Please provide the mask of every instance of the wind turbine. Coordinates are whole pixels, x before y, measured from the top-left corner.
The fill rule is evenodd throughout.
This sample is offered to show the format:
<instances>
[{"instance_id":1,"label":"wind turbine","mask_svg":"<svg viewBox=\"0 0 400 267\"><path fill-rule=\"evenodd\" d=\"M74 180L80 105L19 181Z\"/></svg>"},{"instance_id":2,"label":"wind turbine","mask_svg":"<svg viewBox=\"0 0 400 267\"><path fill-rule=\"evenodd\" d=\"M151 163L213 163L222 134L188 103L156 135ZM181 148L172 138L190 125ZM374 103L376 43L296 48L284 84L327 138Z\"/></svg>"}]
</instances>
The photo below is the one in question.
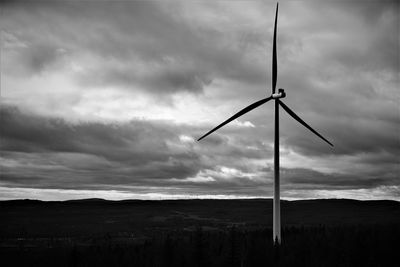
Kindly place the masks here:
<instances>
[{"instance_id":1,"label":"wind turbine","mask_svg":"<svg viewBox=\"0 0 400 267\"><path fill-rule=\"evenodd\" d=\"M278 2L276 8L276 12L274 28L273 45L272 72L272 94L268 97L260 100L246 107L225 121L214 128L198 139L199 141L218 129L239 117L265 103L273 99L275 102L275 106L274 110L275 116L274 152L274 189L273 212L273 238L275 242L281 243L281 234L280 211L280 188L279 165L279 105L291 116L300 123L331 146L333 147L333 144L326 139L304 121L293 111L285 104L280 99L286 96L284 89L280 88L278 89L278 93L276 92L277 74L277 63L276 40L277 19L278 13Z\"/></svg>"}]
</instances>

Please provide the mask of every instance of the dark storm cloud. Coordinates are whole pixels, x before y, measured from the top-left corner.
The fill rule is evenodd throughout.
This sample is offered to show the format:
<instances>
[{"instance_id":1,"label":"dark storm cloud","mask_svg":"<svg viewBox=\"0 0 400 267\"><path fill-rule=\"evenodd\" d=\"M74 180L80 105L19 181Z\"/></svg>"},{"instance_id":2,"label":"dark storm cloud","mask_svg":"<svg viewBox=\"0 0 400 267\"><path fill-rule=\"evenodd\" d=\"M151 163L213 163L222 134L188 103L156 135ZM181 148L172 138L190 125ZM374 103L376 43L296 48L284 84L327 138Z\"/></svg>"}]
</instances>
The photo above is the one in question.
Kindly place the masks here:
<instances>
[{"instance_id":1,"label":"dark storm cloud","mask_svg":"<svg viewBox=\"0 0 400 267\"><path fill-rule=\"evenodd\" d=\"M328 174L308 169L298 168L288 169L283 167L282 174L285 177L283 183L286 188L292 188L305 189L309 188L330 189L356 189L361 187L364 188L372 188L384 185L400 185L400 181L398 181L397 177L385 177L386 173L384 168L382 168L380 173L369 177L360 177L359 175L334 173ZM386 172L390 172L393 170L386 170Z\"/></svg>"},{"instance_id":2,"label":"dark storm cloud","mask_svg":"<svg viewBox=\"0 0 400 267\"><path fill-rule=\"evenodd\" d=\"M230 155L236 155L231 159L255 159L262 158L264 151L251 151L234 143L226 143L217 147L213 143L209 148L207 143L201 147L196 144L186 145L179 141L179 135L183 132L195 132L199 129L183 125L175 125L157 121L150 122L142 121L133 121L126 123L105 124L92 122L73 124L69 123L62 119L43 117L25 114L15 107L1 106L0 111L2 128L1 133L1 148L3 161L2 172L2 185L27 187L48 188L66 188L70 189L83 188L92 188L102 189L109 185L114 185L119 187L130 186L166 186L183 185L179 180L196 176L202 169L207 168L213 169L217 158L222 165L225 161L229 161ZM215 185L238 185L239 180L234 181L218 181ZM183 184L187 186L198 184L190 181Z\"/></svg>"},{"instance_id":3,"label":"dark storm cloud","mask_svg":"<svg viewBox=\"0 0 400 267\"><path fill-rule=\"evenodd\" d=\"M397 1L393 0L375 1L364 0L360 1L332 1L331 4L332 8L338 9L352 15L356 15L360 16L363 20L363 22L373 24L383 17L389 13L396 12L399 6Z\"/></svg>"},{"instance_id":4,"label":"dark storm cloud","mask_svg":"<svg viewBox=\"0 0 400 267\"><path fill-rule=\"evenodd\" d=\"M329 55L327 59L336 60L341 62L346 66L353 68L361 68L369 70L383 70L388 69L392 71L399 71L399 62L398 58L399 52L399 37L398 33L399 17L398 13L399 7L398 1L364 1L362 4L356 1L349 1L338 4L334 3L332 6L342 12L360 18L361 22L365 23L365 26L373 28L373 34L370 38L369 42L363 49L355 43L347 46L353 49L346 49L338 50Z\"/></svg>"},{"instance_id":5,"label":"dark storm cloud","mask_svg":"<svg viewBox=\"0 0 400 267\"><path fill-rule=\"evenodd\" d=\"M166 160L169 155L163 153L167 148L166 139L173 137L172 132L163 129L162 125L153 125L150 123L136 121L126 125L95 123L91 122L74 125L68 123L62 119L55 119L23 114L17 108L5 106L1 108L1 121L4 126L1 133L4 141L1 145L3 151L19 151L23 152L40 151L66 152L85 153L101 156L111 160L125 160L136 161L139 163L143 160ZM151 151L159 151L157 155L151 153Z\"/></svg>"},{"instance_id":6,"label":"dark storm cloud","mask_svg":"<svg viewBox=\"0 0 400 267\"><path fill-rule=\"evenodd\" d=\"M397 59L399 50L398 46L399 40L398 31L399 15L398 17L399 2L394 0L376 1L363 0L359 1L304 1L284 3L280 4L286 9L286 14L293 13L293 20L298 21L291 26L293 31L287 32L281 30L279 38L290 38L287 48L299 47L301 53L310 45L324 45L314 47L320 60L313 60L312 64L318 64L322 67L327 68L338 62L351 72L362 69L375 70L389 69L393 71L398 71L399 63Z\"/></svg>"},{"instance_id":7,"label":"dark storm cloud","mask_svg":"<svg viewBox=\"0 0 400 267\"><path fill-rule=\"evenodd\" d=\"M177 68L172 67L168 69L168 64L165 64L164 69L159 71L155 71L145 75L137 75L137 70L128 66L121 69L115 66L109 67L111 68L105 67L92 71L89 75L85 74L78 79L84 84L93 86L94 85L116 85L125 88L130 88L135 85L146 89L146 92L158 94L171 94L182 91L188 91L194 93L200 93L203 91L203 87L210 84L211 80L206 72L200 72L189 67L185 69L185 68L181 66Z\"/></svg>"},{"instance_id":8,"label":"dark storm cloud","mask_svg":"<svg viewBox=\"0 0 400 267\"><path fill-rule=\"evenodd\" d=\"M202 128L176 124L166 121L155 121L133 120L127 123L113 123L109 124L92 122L70 123L62 119L39 116L26 114L15 107L4 105L0 108L2 129L1 134L4 141L1 145L3 151L18 151L22 152L43 151L85 153L101 156L111 160L124 160L130 158L139 162L149 156L153 160L165 160L170 158L168 141L177 142L180 134L187 132L195 134L205 132ZM212 142L212 140L221 140L223 137L215 136L204 143L206 150L217 155L226 154L234 154L251 158L259 158L260 154L252 153L244 145L262 147L259 142L242 141L234 142ZM177 148L179 152L174 156L191 158L194 154L189 150ZM217 153L220 149L223 153Z\"/></svg>"},{"instance_id":9,"label":"dark storm cloud","mask_svg":"<svg viewBox=\"0 0 400 267\"><path fill-rule=\"evenodd\" d=\"M27 63L26 65L29 70L34 73L41 72L52 67L59 59L60 61L61 52L54 47L47 44L36 44L32 45L29 51L23 51L26 52L22 54L22 57L27 59Z\"/></svg>"},{"instance_id":10,"label":"dark storm cloud","mask_svg":"<svg viewBox=\"0 0 400 267\"><path fill-rule=\"evenodd\" d=\"M292 135L286 134L285 143L302 154L314 156L331 154L336 155L354 155L366 153L373 153L386 152L390 154L394 157L400 153L400 146L398 137L400 122L394 123L389 123L381 121L376 121L373 123L363 119L359 119L351 122L344 119L340 121L330 121L319 125L325 125L324 130L329 139L336 147L332 148L323 146L323 141L309 132L295 121L290 122L294 124L291 128L298 127Z\"/></svg>"}]
</instances>

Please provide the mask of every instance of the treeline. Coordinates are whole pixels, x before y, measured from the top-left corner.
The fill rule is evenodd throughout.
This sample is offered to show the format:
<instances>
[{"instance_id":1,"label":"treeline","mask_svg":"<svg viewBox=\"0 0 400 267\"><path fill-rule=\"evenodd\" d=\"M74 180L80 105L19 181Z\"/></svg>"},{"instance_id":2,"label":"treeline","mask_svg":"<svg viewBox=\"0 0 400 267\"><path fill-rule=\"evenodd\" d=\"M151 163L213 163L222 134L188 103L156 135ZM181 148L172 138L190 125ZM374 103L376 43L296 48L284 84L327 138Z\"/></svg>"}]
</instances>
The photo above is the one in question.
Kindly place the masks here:
<instances>
[{"instance_id":1,"label":"treeline","mask_svg":"<svg viewBox=\"0 0 400 267\"><path fill-rule=\"evenodd\" d=\"M154 231L152 235L138 242L130 242L107 235L96 239L90 243L81 244L77 241L69 245L40 247L27 247L23 245L13 248L1 248L0 253L2 266L164 266L168 267L191 266L298 266L399 266L399 256L400 224L392 225L376 225L338 226L287 227L283 229L282 236L283 243L277 247L272 241L272 233L271 229L253 227L233 226L222 229L205 229L199 226L191 231L174 230Z\"/></svg>"}]
</instances>

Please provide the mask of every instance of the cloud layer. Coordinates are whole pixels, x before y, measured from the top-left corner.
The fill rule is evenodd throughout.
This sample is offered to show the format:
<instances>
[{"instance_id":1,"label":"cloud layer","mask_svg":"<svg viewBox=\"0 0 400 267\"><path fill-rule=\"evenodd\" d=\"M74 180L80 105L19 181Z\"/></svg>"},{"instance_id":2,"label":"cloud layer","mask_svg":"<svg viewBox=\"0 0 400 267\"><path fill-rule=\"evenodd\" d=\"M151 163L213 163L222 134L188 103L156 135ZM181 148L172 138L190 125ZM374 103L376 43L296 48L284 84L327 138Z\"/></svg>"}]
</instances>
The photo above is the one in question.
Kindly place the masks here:
<instances>
[{"instance_id":1,"label":"cloud layer","mask_svg":"<svg viewBox=\"0 0 400 267\"><path fill-rule=\"evenodd\" d=\"M1 13L1 175L0 186L5 198L20 197L19 191L41 199L74 197L76 191L93 192L98 198L112 191L115 197L144 196L198 196L269 197L272 193L273 105L266 105L244 116L199 143L195 139L245 106L270 94L273 21L275 9L274 3L255 1L210 2L206 1L185 2L135 1L42 1L36 2L14 1L0 3ZM382 198L399 199L400 112L399 107L399 7L396 1L320 1L288 1L280 4L278 31L278 87L284 88L289 96L283 101L336 146L332 149L281 110L281 152L283 196L289 198L328 197Z\"/></svg>"}]
</instances>

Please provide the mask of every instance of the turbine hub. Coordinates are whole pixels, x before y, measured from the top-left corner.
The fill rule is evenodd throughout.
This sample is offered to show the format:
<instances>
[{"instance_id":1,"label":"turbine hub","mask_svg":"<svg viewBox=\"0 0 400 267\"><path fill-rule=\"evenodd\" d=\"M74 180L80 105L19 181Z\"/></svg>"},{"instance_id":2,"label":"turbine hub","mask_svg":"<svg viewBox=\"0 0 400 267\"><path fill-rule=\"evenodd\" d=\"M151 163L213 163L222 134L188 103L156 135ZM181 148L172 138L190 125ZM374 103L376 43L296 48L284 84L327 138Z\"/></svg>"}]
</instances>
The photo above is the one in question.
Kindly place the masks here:
<instances>
[{"instance_id":1,"label":"turbine hub","mask_svg":"<svg viewBox=\"0 0 400 267\"><path fill-rule=\"evenodd\" d=\"M280 88L278 89L278 93L276 93L272 94L272 98L275 99L284 98L286 96L286 92L285 94L284 89Z\"/></svg>"}]
</instances>

